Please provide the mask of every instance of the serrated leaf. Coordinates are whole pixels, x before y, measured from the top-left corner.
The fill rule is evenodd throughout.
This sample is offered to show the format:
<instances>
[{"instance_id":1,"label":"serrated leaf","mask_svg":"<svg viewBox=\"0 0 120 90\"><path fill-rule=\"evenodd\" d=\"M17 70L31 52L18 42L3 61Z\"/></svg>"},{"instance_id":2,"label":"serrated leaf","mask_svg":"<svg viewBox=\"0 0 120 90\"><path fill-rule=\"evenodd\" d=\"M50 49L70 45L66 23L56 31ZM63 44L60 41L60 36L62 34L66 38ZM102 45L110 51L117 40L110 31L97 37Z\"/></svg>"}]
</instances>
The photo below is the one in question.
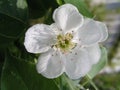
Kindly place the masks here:
<instances>
[{"instance_id":1,"label":"serrated leaf","mask_svg":"<svg viewBox=\"0 0 120 90\"><path fill-rule=\"evenodd\" d=\"M7 53L6 57L2 72L1 85L1 90L58 90L58 88L54 82L53 78L52 80L42 77L40 74L37 73L35 64L30 62L25 61L12 56L8 54Z\"/></svg>"},{"instance_id":2,"label":"serrated leaf","mask_svg":"<svg viewBox=\"0 0 120 90\"><path fill-rule=\"evenodd\" d=\"M80 13L87 17L92 18L93 18L93 16L88 9L83 0L64 0L65 3L69 3L75 5L78 9Z\"/></svg>"},{"instance_id":3,"label":"serrated leaf","mask_svg":"<svg viewBox=\"0 0 120 90\"><path fill-rule=\"evenodd\" d=\"M101 47L101 57L98 63L94 65L93 66L89 73L88 74L89 78L91 79L102 69L104 69L102 68L106 65L107 61L107 51L105 47Z\"/></svg>"}]
</instances>

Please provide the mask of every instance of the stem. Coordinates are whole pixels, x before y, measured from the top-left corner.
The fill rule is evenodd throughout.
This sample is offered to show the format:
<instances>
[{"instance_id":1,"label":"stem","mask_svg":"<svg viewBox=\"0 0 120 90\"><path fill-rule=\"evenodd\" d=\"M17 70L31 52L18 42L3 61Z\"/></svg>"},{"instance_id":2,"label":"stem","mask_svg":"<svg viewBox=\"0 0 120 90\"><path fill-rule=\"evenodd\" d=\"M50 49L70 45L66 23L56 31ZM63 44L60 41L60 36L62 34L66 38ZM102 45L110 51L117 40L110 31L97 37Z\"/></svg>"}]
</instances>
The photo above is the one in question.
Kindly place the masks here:
<instances>
[{"instance_id":1,"label":"stem","mask_svg":"<svg viewBox=\"0 0 120 90\"><path fill-rule=\"evenodd\" d=\"M70 83L70 82L66 76L65 75L64 73L63 76L66 80L71 89L71 90L75 90L74 89L71 84L73 83Z\"/></svg>"},{"instance_id":2,"label":"stem","mask_svg":"<svg viewBox=\"0 0 120 90\"><path fill-rule=\"evenodd\" d=\"M59 83L60 80L56 79L54 81L57 86L59 89L60 90L61 90Z\"/></svg>"},{"instance_id":3,"label":"stem","mask_svg":"<svg viewBox=\"0 0 120 90\"><path fill-rule=\"evenodd\" d=\"M94 85L93 81L90 81L90 84L96 89L94 90L99 90L95 84Z\"/></svg>"},{"instance_id":4,"label":"stem","mask_svg":"<svg viewBox=\"0 0 120 90\"><path fill-rule=\"evenodd\" d=\"M70 90L82 90L80 89L85 90L86 90L82 85L78 84L80 86L74 85L74 83L71 79L67 78L65 74L63 76L66 80L70 88Z\"/></svg>"},{"instance_id":5,"label":"stem","mask_svg":"<svg viewBox=\"0 0 120 90\"><path fill-rule=\"evenodd\" d=\"M90 78L88 74L87 77L87 78L92 86L93 86L95 90L99 90L97 86L95 84Z\"/></svg>"}]
</instances>

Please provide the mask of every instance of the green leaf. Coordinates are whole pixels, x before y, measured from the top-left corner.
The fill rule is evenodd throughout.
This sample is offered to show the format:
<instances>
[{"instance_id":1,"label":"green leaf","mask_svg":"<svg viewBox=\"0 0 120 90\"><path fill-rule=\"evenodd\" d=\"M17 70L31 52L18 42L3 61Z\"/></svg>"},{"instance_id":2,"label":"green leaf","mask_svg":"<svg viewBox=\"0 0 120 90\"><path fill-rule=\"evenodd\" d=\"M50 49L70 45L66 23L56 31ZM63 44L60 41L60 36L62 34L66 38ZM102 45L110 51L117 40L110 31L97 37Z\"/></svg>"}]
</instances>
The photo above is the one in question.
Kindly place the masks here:
<instances>
[{"instance_id":1,"label":"green leaf","mask_svg":"<svg viewBox=\"0 0 120 90\"><path fill-rule=\"evenodd\" d=\"M28 16L28 10L26 0L0 0L0 13L8 16L18 20L22 22L25 22L27 20Z\"/></svg>"},{"instance_id":2,"label":"green leaf","mask_svg":"<svg viewBox=\"0 0 120 90\"><path fill-rule=\"evenodd\" d=\"M60 5L64 4L63 3L63 0L56 0L56 2Z\"/></svg>"},{"instance_id":3,"label":"green leaf","mask_svg":"<svg viewBox=\"0 0 120 90\"><path fill-rule=\"evenodd\" d=\"M27 25L26 24L26 23L28 19L28 10L26 0L0 0L0 43L3 45L0 45L0 47L3 46L8 46L9 44L10 43L20 36L20 35L24 30Z\"/></svg>"},{"instance_id":4,"label":"green leaf","mask_svg":"<svg viewBox=\"0 0 120 90\"><path fill-rule=\"evenodd\" d=\"M6 16L2 14L0 14L0 36L2 36L8 38L15 38L19 36L22 31L23 33L23 31L25 27L25 25L17 20L16 20L13 18Z\"/></svg>"},{"instance_id":5,"label":"green leaf","mask_svg":"<svg viewBox=\"0 0 120 90\"><path fill-rule=\"evenodd\" d=\"M106 65L107 61L107 51L105 47L101 47L101 57L98 63L94 65L93 66L91 70L88 74L89 78L91 79L102 69L104 69L102 68Z\"/></svg>"},{"instance_id":6,"label":"green leaf","mask_svg":"<svg viewBox=\"0 0 120 90\"><path fill-rule=\"evenodd\" d=\"M3 63L0 62L0 82L1 80L1 74ZM0 90L1 90L1 81L0 83Z\"/></svg>"},{"instance_id":7,"label":"green leaf","mask_svg":"<svg viewBox=\"0 0 120 90\"><path fill-rule=\"evenodd\" d=\"M19 37L22 32L24 31L25 25L17 20L14 19L9 17L2 14L0 14L0 44L1 42L0 46L1 48L9 46L10 43Z\"/></svg>"},{"instance_id":8,"label":"green leaf","mask_svg":"<svg viewBox=\"0 0 120 90\"><path fill-rule=\"evenodd\" d=\"M35 64L30 62L25 61L12 56L8 54L7 53L6 57L2 72L1 85L1 90L59 90L55 83L53 79L48 79L43 77L39 74L37 73Z\"/></svg>"},{"instance_id":9,"label":"green leaf","mask_svg":"<svg viewBox=\"0 0 120 90\"><path fill-rule=\"evenodd\" d=\"M80 13L87 17L92 18L93 18L93 16L90 12L85 4L84 0L64 0L65 3L69 3L75 5L78 9Z\"/></svg>"},{"instance_id":10,"label":"green leaf","mask_svg":"<svg viewBox=\"0 0 120 90\"><path fill-rule=\"evenodd\" d=\"M0 50L4 48L5 48L10 45L10 43L15 39L13 38L9 38L5 37L0 34Z\"/></svg>"},{"instance_id":11,"label":"green leaf","mask_svg":"<svg viewBox=\"0 0 120 90\"><path fill-rule=\"evenodd\" d=\"M34 19L38 18L42 17L40 18L44 17L44 16L46 13L50 8L55 9L58 5L56 1L57 0L51 0L53 1L47 0L27 0L29 7L29 12L30 18Z\"/></svg>"}]
</instances>

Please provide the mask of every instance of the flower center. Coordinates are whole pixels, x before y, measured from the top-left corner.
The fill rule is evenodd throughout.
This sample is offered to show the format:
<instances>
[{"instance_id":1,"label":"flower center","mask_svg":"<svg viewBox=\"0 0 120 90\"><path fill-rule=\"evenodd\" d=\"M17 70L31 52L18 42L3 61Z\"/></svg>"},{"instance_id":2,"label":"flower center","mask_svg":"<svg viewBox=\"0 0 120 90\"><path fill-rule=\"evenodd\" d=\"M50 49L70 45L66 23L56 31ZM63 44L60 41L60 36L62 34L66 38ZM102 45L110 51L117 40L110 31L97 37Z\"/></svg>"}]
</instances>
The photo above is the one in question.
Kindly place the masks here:
<instances>
[{"instance_id":1,"label":"flower center","mask_svg":"<svg viewBox=\"0 0 120 90\"><path fill-rule=\"evenodd\" d=\"M60 34L57 36L57 41L55 45L53 45L53 47L58 48L64 53L68 52L76 46L76 45L77 44L72 42L73 36L71 33L68 33L64 35Z\"/></svg>"}]
</instances>

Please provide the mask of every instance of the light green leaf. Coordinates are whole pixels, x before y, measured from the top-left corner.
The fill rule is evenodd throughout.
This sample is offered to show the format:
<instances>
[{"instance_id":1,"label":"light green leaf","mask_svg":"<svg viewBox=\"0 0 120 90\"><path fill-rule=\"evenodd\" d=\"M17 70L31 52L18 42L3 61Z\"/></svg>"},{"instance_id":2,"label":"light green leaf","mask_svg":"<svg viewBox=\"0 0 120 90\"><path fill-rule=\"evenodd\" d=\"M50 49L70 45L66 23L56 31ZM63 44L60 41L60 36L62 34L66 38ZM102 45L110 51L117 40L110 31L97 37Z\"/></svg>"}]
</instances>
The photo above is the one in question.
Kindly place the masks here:
<instances>
[{"instance_id":1,"label":"light green leaf","mask_svg":"<svg viewBox=\"0 0 120 90\"><path fill-rule=\"evenodd\" d=\"M6 57L2 72L1 85L1 90L59 90L55 83L53 79L47 79L43 77L39 74L37 73L35 64L34 63L25 61L12 56L8 54L7 53Z\"/></svg>"},{"instance_id":2,"label":"light green leaf","mask_svg":"<svg viewBox=\"0 0 120 90\"><path fill-rule=\"evenodd\" d=\"M88 9L85 4L84 0L64 0L65 3L69 3L75 5L78 9L80 13L87 17L92 18L93 18L93 16Z\"/></svg>"},{"instance_id":3,"label":"light green leaf","mask_svg":"<svg viewBox=\"0 0 120 90\"><path fill-rule=\"evenodd\" d=\"M27 8L27 4L25 0L17 0L17 4L16 2L17 8L22 9L26 9Z\"/></svg>"},{"instance_id":4,"label":"light green leaf","mask_svg":"<svg viewBox=\"0 0 120 90\"><path fill-rule=\"evenodd\" d=\"M104 69L102 68L106 65L107 61L107 51L105 47L101 47L101 57L98 63L94 65L93 66L91 70L88 74L89 78L91 79L102 69Z\"/></svg>"},{"instance_id":5,"label":"light green leaf","mask_svg":"<svg viewBox=\"0 0 120 90\"><path fill-rule=\"evenodd\" d=\"M56 2L60 5L64 4L63 3L63 1L61 0L56 0Z\"/></svg>"}]
</instances>

